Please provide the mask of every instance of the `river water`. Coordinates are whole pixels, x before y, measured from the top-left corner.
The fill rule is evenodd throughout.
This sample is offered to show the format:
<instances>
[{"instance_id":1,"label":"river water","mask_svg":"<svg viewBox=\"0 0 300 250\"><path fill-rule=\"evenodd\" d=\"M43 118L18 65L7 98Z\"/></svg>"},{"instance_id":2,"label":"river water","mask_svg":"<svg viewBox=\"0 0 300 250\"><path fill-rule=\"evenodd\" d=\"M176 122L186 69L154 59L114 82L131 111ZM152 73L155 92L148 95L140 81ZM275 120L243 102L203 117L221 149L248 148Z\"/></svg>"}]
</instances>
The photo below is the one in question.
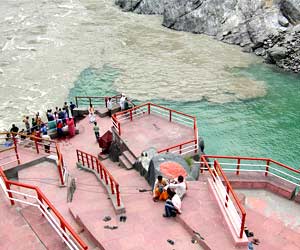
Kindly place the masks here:
<instances>
[{"instance_id":1,"label":"river water","mask_svg":"<svg viewBox=\"0 0 300 250\"><path fill-rule=\"evenodd\" d=\"M33 115L37 111L44 112L48 107L62 106L63 102L77 95L105 95L121 92L141 102L150 100L197 116L200 135L204 138L206 145L206 153L272 157L276 160L298 167L300 146L300 80L299 76L283 73L261 63L261 59L250 54L242 53L239 47L229 45L218 42L206 36L174 31L161 27L161 16L146 16L123 12L113 4L113 0L1 0L0 5L0 129L8 129L13 121L20 125L23 115Z\"/></svg>"}]
</instances>

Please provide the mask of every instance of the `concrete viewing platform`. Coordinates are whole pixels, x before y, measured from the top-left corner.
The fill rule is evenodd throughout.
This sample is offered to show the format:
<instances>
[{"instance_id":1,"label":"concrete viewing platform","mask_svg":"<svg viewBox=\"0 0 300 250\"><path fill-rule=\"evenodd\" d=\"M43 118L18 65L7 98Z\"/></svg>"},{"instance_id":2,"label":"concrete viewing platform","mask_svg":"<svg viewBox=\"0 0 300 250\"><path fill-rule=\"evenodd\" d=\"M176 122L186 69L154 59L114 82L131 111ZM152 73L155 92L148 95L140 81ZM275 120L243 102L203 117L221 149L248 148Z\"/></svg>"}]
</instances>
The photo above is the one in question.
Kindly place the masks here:
<instances>
[{"instance_id":1,"label":"concrete viewing platform","mask_svg":"<svg viewBox=\"0 0 300 250\"><path fill-rule=\"evenodd\" d=\"M208 185L208 180L212 177L206 172L200 175L199 180L188 182L188 189L182 204L182 214L174 218L163 218L164 202L153 202L151 188L145 179L134 169L128 170L120 166L119 162L114 162L108 159L101 162L119 183L121 198L126 210L126 221L122 222L114 210L106 190L97 179L94 174L77 168L76 148L96 156L101 151L94 135L93 126L86 117L77 123L79 134L71 138L64 138L59 141L61 150L69 175L67 187L60 187L55 166L49 163L42 162L30 167L22 169L18 173L19 181L38 186L67 221L87 244L90 250L170 250L174 249L183 250L203 249L208 250L231 250L235 249L248 250L247 246L236 247L220 210ZM300 205L295 202L280 198L280 205L286 210L293 206L292 214L284 213L280 210L272 210L273 204L268 193L258 196L257 191L242 190L238 192L245 196L244 205L247 213L246 225L260 241L259 245L254 245L254 249L269 250L293 250L300 249ZM17 204L13 207L5 200L4 193L0 190L0 218L5 218L0 223L0 249L17 249L21 250L30 249L43 249L66 250L65 246L49 226L42 226L46 223L41 216L27 206L21 206ZM124 121L121 125L122 132L120 137L136 157L140 155L142 151L150 147L161 149L194 139L194 132L193 128L176 123L155 114L146 114L131 121ZM114 125L110 118L97 116L101 136ZM69 183L73 178L76 186L72 199L68 200L70 188ZM22 148L21 156L26 155L26 148ZM107 215L112 218L107 221L103 220ZM290 217L294 218L297 223L291 223ZM14 220L18 225L22 225L21 229L14 225ZM36 159L36 155L32 155L32 160ZM174 241L173 246L167 240ZM31 161L27 157L25 162Z\"/></svg>"},{"instance_id":2,"label":"concrete viewing platform","mask_svg":"<svg viewBox=\"0 0 300 250\"><path fill-rule=\"evenodd\" d=\"M140 156L143 151L152 147L158 150L162 150L194 139L194 129L190 127L174 122L170 122L167 118L154 114L146 114L142 116L134 119L132 121L128 120L121 125L122 132L120 138L128 147L134 155L136 157ZM188 144L188 146L194 145L194 142Z\"/></svg>"}]
</instances>

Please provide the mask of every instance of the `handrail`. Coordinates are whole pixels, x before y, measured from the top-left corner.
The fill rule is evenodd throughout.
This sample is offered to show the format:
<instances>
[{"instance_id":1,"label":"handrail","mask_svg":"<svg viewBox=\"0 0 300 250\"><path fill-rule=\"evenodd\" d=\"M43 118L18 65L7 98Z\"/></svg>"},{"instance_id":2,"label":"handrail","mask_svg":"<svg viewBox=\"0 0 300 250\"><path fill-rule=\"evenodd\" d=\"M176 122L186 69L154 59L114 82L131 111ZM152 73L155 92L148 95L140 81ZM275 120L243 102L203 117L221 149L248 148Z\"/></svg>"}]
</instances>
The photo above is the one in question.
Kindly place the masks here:
<instances>
[{"instance_id":1,"label":"handrail","mask_svg":"<svg viewBox=\"0 0 300 250\"><path fill-rule=\"evenodd\" d=\"M14 147L10 147L9 150L14 149L18 163L19 165L20 161L18 151L18 142L21 142L22 140L19 141L18 135L21 139L21 136L26 138L29 139L34 142L34 146L37 154L40 154L40 149L39 145L45 146L45 153L53 153L57 155L57 167L59 172L60 182L63 187L65 185L64 174L65 170L64 168L63 157L60 151L59 146L57 142L53 140L43 139L43 138L32 135L27 135L22 133L8 132L0 132L0 135L6 134L4 135L10 135L10 137L2 138L0 138L1 139L5 139L12 140L14 144ZM51 144L55 144L52 148L55 148L55 150L51 152ZM49 143L49 150L47 149L46 151L46 146L44 145L48 145ZM0 151L0 153L4 152L5 151Z\"/></svg>"},{"instance_id":2,"label":"handrail","mask_svg":"<svg viewBox=\"0 0 300 250\"><path fill-rule=\"evenodd\" d=\"M188 144L193 143L196 145L197 141L198 140L192 139L194 140L190 140L173 146L171 146L157 151L159 152L157 153L170 152L170 150L177 148L179 148L179 154L181 154L184 149L183 146ZM195 154L197 150L193 144L194 149L190 151L195 151Z\"/></svg>"},{"instance_id":3,"label":"handrail","mask_svg":"<svg viewBox=\"0 0 300 250\"><path fill-rule=\"evenodd\" d=\"M172 149L179 148L179 153L183 155L183 146L188 144L194 142L194 149L184 153L187 153L193 151L196 153L198 149L198 135L196 117L171 109L149 102L136 106L130 109L116 113L112 115L112 122L114 127L117 131L121 137L121 122L124 120L128 120L132 121L134 118L136 116L147 114L155 113L161 116L168 117L169 122L175 122L183 124L186 126L192 125L194 132L194 136L193 140L192 140L166 148L157 151L160 152L168 152ZM166 113L161 113L154 109L160 109L168 112ZM142 112L136 115L137 110L142 110ZM181 119L175 116L179 116L183 119Z\"/></svg>"},{"instance_id":4,"label":"handrail","mask_svg":"<svg viewBox=\"0 0 300 250\"><path fill-rule=\"evenodd\" d=\"M77 149L76 151L77 155L77 160L85 166L86 166L97 172L100 176L100 178L105 180L106 185L110 184L111 194L116 194L117 206L121 205L120 199L120 195L119 184L107 169L103 164L97 157L83 151Z\"/></svg>"},{"instance_id":5,"label":"handrail","mask_svg":"<svg viewBox=\"0 0 300 250\"><path fill-rule=\"evenodd\" d=\"M227 212L230 199L230 194L231 194L234 200L240 211L241 217L242 215L241 222L241 223L238 236L241 238L243 237L245 224L246 216L246 212L244 208L241 204L231 185L217 160L214 161L214 169L212 170L206 159L206 156L202 155L201 160L206 166L213 179L214 183L216 183L218 176L221 175L225 183L226 189L226 193L225 202L224 205ZM230 222L234 223L233 221Z\"/></svg>"},{"instance_id":6,"label":"handrail","mask_svg":"<svg viewBox=\"0 0 300 250\"><path fill-rule=\"evenodd\" d=\"M265 171L265 175L267 176L269 171L269 167L270 163L273 163L277 165L295 173L300 174L300 170L295 169L279 162L274 160L270 158L253 157L235 156L229 156L211 155L205 155L206 158L223 159L227 159L236 160L238 161L237 164L236 174L239 175L240 167L239 167L241 160L256 161L262 161L266 162L265 168L266 167Z\"/></svg>"},{"instance_id":7,"label":"handrail","mask_svg":"<svg viewBox=\"0 0 300 250\"><path fill-rule=\"evenodd\" d=\"M82 241L78 235L65 219L62 216L54 206L37 186L22 183L15 181L8 180L3 171L1 167L0 168L0 176L3 179L6 189L7 196L11 203L11 205L15 205L15 201L23 202L21 200L13 198L12 193L14 193L14 191L9 187L12 185L29 189L34 190L36 191L37 197L33 197L35 198L40 202L40 206L39 207L42 213L47 215L47 212L48 208L52 211L60 223L60 227L66 234L66 230L69 232L75 241L75 242L80 248L85 250L89 247ZM70 245L68 239L67 235L62 235L62 239L65 241L68 246ZM42 206L44 202L47 206L47 210L43 206ZM28 204L32 205L31 203L27 202L25 203ZM51 222L49 221L51 225L55 228ZM76 249L78 249L77 246Z\"/></svg>"}]
</instances>

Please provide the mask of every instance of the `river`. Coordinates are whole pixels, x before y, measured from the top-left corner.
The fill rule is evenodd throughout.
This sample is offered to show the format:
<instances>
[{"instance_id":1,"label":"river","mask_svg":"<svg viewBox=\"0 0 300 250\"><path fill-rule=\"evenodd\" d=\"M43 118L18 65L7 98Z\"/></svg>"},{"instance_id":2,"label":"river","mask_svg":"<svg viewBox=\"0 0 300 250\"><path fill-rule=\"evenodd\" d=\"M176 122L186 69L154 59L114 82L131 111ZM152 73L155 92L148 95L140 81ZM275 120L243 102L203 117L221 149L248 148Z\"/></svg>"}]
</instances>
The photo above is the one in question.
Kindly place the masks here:
<instances>
[{"instance_id":1,"label":"river","mask_svg":"<svg viewBox=\"0 0 300 250\"><path fill-rule=\"evenodd\" d=\"M18 0L2 0L0 4L0 99L0 129L8 129L13 122L21 126L23 115L33 116L38 110L43 114L48 107L62 106L63 102L77 94L84 95L105 95L121 92L141 102L150 100L198 116L199 133L205 140L207 153L269 157L298 168L300 146L300 76L283 73L262 63L260 58L250 54L242 53L239 47L221 43L206 36L170 30L161 26L161 17L139 15L124 12L114 5L114 0L52 0L48 1Z\"/></svg>"}]
</instances>

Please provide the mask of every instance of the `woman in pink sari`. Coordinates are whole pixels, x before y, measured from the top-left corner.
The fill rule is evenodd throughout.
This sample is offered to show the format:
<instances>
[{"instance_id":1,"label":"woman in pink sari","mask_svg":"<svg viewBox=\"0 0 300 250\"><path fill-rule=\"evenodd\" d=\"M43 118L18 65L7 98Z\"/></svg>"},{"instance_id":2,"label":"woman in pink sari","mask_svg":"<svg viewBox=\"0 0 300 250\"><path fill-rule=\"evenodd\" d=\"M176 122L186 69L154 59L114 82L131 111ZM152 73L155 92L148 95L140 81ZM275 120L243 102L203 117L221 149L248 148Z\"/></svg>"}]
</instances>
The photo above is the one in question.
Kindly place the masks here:
<instances>
[{"instance_id":1,"label":"woman in pink sari","mask_svg":"<svg viewBox=\"0 0 300 250\"><path fill-rule=\"evenodd\" d=\"M75 135L75 127L74 120L73 118L69 118L67 122L69 135L71 136L71 137Z\"/></svg>"}]
</instances>

